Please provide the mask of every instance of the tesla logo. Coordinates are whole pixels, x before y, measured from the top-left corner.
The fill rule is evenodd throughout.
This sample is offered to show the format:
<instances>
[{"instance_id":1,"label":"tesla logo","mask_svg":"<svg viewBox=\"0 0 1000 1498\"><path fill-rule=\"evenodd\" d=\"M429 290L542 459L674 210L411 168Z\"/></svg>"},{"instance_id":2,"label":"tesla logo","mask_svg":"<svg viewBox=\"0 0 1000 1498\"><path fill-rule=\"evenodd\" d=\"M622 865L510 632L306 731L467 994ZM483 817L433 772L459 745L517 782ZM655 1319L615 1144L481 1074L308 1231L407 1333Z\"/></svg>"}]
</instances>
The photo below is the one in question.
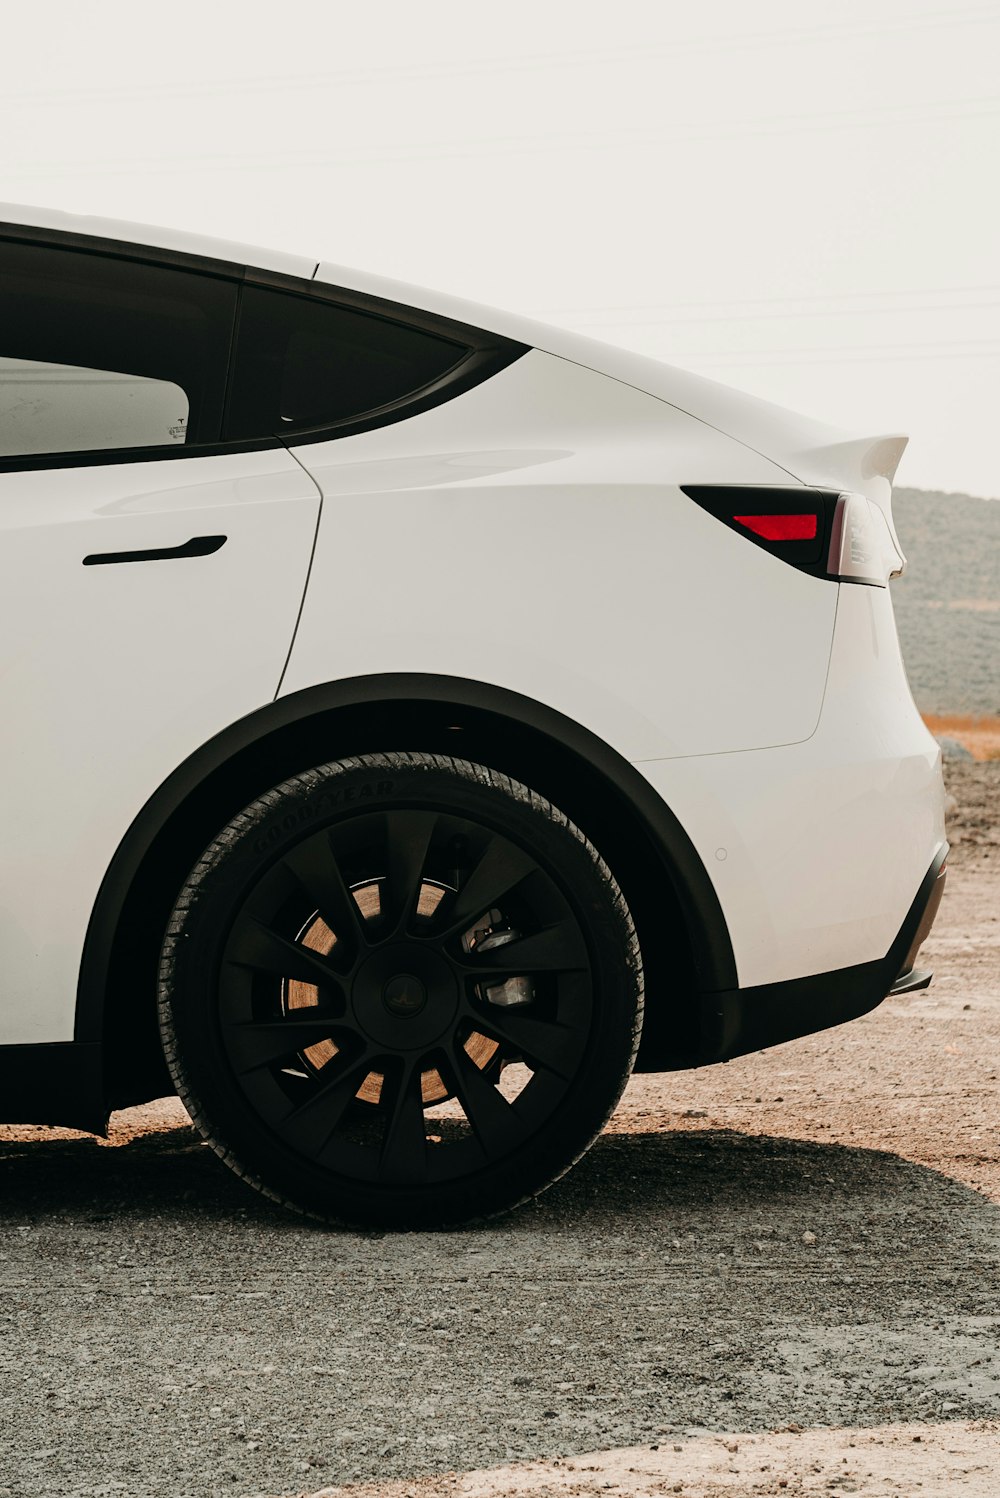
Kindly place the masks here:
<instances>
[{"instance_id":1,"label":"tesla logo","mask_svg":"<svg viewBox=\"0 0 1000 1498\"><path fill-rule=\"evenodd\" d=\"M387 983L383 991L383 1002L390 1012L400 1016L408 1016L419 1012L425 1006L427 995L423 984L415 975L403 973L396 976Z\"/></svg>"}]
</instances>

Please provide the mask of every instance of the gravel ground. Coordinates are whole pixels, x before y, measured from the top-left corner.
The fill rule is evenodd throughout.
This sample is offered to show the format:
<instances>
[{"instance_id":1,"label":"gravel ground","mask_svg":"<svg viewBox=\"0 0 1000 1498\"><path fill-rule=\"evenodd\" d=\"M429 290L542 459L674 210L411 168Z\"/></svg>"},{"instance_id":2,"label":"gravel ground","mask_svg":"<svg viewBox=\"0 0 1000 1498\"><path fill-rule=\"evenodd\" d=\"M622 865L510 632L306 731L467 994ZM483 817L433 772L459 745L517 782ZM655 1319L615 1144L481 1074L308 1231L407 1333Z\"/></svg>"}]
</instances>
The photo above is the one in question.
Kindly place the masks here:
<instances>
[{"instance_id":1,"label":"gravel ground","mask_svg":"<svg viewBox=\"0 0 1000 1498\"><path fill-rule=\"evenodd\" d=\"M518 1460L709 1439L714 1431L756 1440L782 1426L882 1428L908 1422L971 1443L964 1473L980 1470L1000 1412L1000 846L1000 763L960 765L948 777L959 804L952 871L939 923L924 953L939 975L929 991L889 1001L855 1024L709 1070L633 1080L610 1129L573 1175L534 1206L490 1227L436 1235L331 1234L278 1214L245 1193L193 1134L176 1102L117 1115L109 1145L64 1130L0 1129L3 1218L0 1245L0 1494L28 1498L178 1498L307 1492L353 1481L377 1484L369 1492L456 1492L455 1479L419 1477ZM598 1492L612 1479L598 1471L586 1485L552 1491ZM978 1494L973 1475L950 1490Z\"/></svg>"},{"instance_id":2,"label":"gravel ground","mask_svg":"<svg viewBox=\"0 0 1000 1498\"><path fill-rule=\"evenodd\" d=\"M802 1431L794 1423L775 1432L684 1436L643 1446L524 1464L519 1463L466 1474L446 1474L422 1480L328 1487L306 1498L510 1498L608 1498L656 1498L681 1492L688 1498L787 1498L841 1498L858 1493L867 1498L895 1498L918 1494L923 1498L997 1498L1000 1422L918 1424Z\"/></svg>"}]
</instances>

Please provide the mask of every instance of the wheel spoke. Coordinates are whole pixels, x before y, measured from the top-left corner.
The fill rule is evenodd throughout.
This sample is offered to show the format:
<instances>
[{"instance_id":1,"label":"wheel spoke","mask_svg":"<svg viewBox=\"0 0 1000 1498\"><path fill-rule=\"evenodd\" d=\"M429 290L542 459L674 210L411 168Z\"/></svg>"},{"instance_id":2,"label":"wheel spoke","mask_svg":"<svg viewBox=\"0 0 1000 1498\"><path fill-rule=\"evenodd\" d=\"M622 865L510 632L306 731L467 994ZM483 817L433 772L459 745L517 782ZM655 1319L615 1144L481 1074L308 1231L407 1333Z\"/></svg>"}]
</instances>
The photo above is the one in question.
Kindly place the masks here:
<instances>
[{"instance_id":1,"label":"wheel spoke","mask_svg":"<svg viewBox=\"0 0 1000 1498\"><path fill-rule=\"evenodd\" d=\"M511 1105L468 1056L463 1047L456 1045L449 1050L457 1095L468 1120L485 1154L492 1158L518 1145L526 1135L526 1129Z\"/></svg>"},{"instance_id":2,"label":"wheel spoke","mask_svg":"<svg viewBox=\"0 0 1000 1498\"><path fill-rule=\"evenodd\" d=\"M586 911L601 911L601 886L560 853L562 835L514 808L505 819L500 793L479 796L473 784L444 785L416 775L399 780L398 795L349 804L349 787L330 812L296 797L273 825L283 828L276 852L266 836L257 863L238 881L243 893L220 913L217 1006L209 1018L221 1085L239 1089L260 1122L260 1178L278 1183L281 1162L305 1205L343 1207L373 1220L417 1221L428 1191L441 1192L449 1218L516 1189L521 1165L527 1191L550 1153L557 1166L580 1149L592 1104L579 1093L593 1059L595 1010L602 995ZM614 1033L610 1015L606 1073L615 1071ZM611 1085L595 1063L593 1086Z\"/></svg>"},{"instance_id":3,"label":"wheel spoke","mask_svg":"<svg viewBox=\"0 0 1000 1498\"><path fill-rule=\"evenodd\" d=\"M388 1114L379 1163L379 1177L387 1183L408 1184L419 1182L426 1174L426 1138L421 1088L421 1072L418 1064L406 1062L397 1078L388 1106ZM384 1092L389 1083L383 1083Z\"/></svg>"},{"instance_id":4,"label":"wheel spoke","mask_svg":"<svg viewBox=\"0 0 1000 1498\"><path fill-rule=\"evenodd\" d=\"M513 1049L534 1067L540 1067L565 1081L569 1081L575 1071L585 1037L573 1026L540 1020L509 1010L487 1004L470 1009L477 1029Z\"/></svg>"},{"instance_id":5,"label":"wheel spoke","mask_svg":"<svg viewBox=\"0 0 1000 1498\"><path fill-rule=\"evenodd\" d=\"M306 1019L288 1018L229 1025L225 1030L226 1048L236 1071L241 1074L290 1058L319 1041L330 1038L337 1025L336 1017L310 1017Z\"/></svg>"},{"instance_id":6,"label":"wheel spoke","mask_svg":"<svg viewBox=\"0 0 1000 1498\"><path fill-rule=\"evenodd\" d=\"M303 890L309 897L327 926L339 940L346 942L353 955L367 945L364 919L344 879L328 835L324 833L301 844L286 855L283 861Z\"/></svg>"},{"instance_id":7,"label":"wheel spoke","mask_svg":"<svg viewBox=\"0 0 1000 1498\"><path fill-rule=\"evenodd\" d=\"M293 1146L312 1156L319 1154L328 1143L370 1069L370 1057L367 1049L361 1056L355 1055L337 1067L337 1057L329 1065L336 1073L328 1080L322 1081L308 1099L298 1104L277 1123L277 1127Z\"/></svg>"},{"instance_id":8,"label":"wheel spoke","mask_svg":"<svg viewBox=\"0 0 1000 1498\"><path fill-rule=\"evenodd\" d=\"M387 853L386 892L389 926L394 933L401 934L407 929L417 904L425 861L437 821L437 815L432 812L408 810L389 813L386 819Z\"/></svg>"},{"instance_id":9,"label":"wheel spoke","mask_svg":"<svg viewBox=\"0 0 1000 1498\"><path fill-rule=\"evenodd\" d=\"M249 915L244 915L234 932L227 954L227 960L237 965L313 985L323 986L339 993L338 974L327 958L307 947L278 934Z\"/></svg>"},{"instance_id":10,"label":"wheel spoke","mask_svg":"<svg viewBox=\"0 0 1000 1498\"><path fill-rule=\"evenodd\" d=\"M487 845L479 861L459 890L449 916L448 929L439 934L442 940L463 933L477 917L502 901L509 892L538 866L531 856L504 838L494 836Z\"/></svg>"},{"instance_id":11,"label":"wheel spoke","mask_svg":"<svg viewBox=\"0 0 1000 1498\"><path fill-rule=\"evenodd\" d=\"M583 971L588 967L588 955L581 931L574 920L568 918L535 933L482 952L473 951L458 965L466 974L515 976L526 973Z\"/></svg>"}]
</instances>

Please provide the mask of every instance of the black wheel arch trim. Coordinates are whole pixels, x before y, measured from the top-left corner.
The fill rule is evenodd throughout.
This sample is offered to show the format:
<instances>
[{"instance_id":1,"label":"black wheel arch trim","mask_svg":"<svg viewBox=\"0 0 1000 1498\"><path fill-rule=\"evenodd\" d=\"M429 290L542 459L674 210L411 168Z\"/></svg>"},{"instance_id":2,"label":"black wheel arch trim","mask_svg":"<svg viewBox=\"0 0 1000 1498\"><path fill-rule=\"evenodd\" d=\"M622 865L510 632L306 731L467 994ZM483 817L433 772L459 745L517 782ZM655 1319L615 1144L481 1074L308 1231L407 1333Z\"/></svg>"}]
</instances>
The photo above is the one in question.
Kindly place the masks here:
<instances>
[{"instance_id":1,"label":"black wheel arch trim","mask_svg":"<svg viewBox=\"0 0 1000 1498\"><path fill-rule=\"evenodd\" d=\"M191 754L150 797L125 834L104 876L91 914L81 960L76 1007L75 1039L82 1043L102 1040L105 994L114 944L128 892L145 858L170 819L212 774L222 771L241 751L250 750L281 730L292 729L328 713L352 709L403 707L408 703L474 712L509 721L547 739L557 751L581 761L644 827L678 899L691 936L698 988L706 993L736 988L736 965L728 929L719 900L701 858L677 818L640 771L590 730L542 703L504 688L456 677L396 673L344 679L285 695L230 725ZM337 744L331 744L326 758L338 757ZM420 749L427 745L408 743L390 746ZM451 752L461 752L461 739L455 739Z\"/></svg>"}]
</instances>

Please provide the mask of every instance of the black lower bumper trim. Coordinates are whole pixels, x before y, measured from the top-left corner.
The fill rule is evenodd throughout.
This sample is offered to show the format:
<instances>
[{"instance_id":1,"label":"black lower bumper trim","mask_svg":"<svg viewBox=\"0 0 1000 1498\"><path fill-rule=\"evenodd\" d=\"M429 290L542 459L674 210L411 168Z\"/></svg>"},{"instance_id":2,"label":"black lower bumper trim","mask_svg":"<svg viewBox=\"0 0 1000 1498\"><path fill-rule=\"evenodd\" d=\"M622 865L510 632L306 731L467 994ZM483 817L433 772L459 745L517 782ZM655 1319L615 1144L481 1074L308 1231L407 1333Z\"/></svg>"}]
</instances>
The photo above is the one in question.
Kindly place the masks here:
<instances>
[{"instance_id":1,"label":"black lower bumper trim","mask_svg":"<svg viewBox=\"0 0 1000 1498\"><path fill-rule=\"evenodd\" d=\"M889 991L889 996L895 996L925 989L930 986L933 976L932 970L925 970L909 969L899 975Z\"/></svg>"},{"instance_id":2,"label":"black lower bumper trim","mask_svg":"<svg viewBox=\"0 0 1000 1498\"><path fill-rule=\"evenodd\" d=\"M912 970L917 950L929 932L941 900L948 847L944 843L929 868L890 949L883 959L798 979L703 996L699 1055L688 1064L700 1065L731 1058L823 1030L858 1017L872 1010L891 993L902 993L928 986L932 974Z\"/></svg>"}]
</instances>

